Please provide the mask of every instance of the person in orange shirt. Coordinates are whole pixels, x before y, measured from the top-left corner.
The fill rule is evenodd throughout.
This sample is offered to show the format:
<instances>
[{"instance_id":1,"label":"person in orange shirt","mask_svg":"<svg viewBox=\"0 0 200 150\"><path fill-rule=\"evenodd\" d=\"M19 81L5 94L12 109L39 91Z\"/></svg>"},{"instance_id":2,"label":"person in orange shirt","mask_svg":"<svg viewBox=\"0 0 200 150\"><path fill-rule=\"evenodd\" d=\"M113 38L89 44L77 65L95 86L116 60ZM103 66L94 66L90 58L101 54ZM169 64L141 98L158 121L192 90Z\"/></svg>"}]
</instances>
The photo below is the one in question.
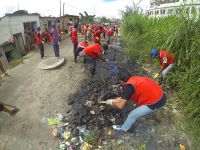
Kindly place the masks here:
<instances>
[{"instance_id":1,"label":"person in orange shirt","mask_svg":"<svg viewBox=\"0 0 200 150\"><path fill-rule=\"evenodd\" d=\"M71 40L73 44L74 50L73 48L74 54L76 50L78 45L78 33L77 29L78 25L76 24L75 24L71 32Z\"/></svg>"},{"instance_id":2,"label":"person in orange shirt","mask_svg":"<svg viewBox=\"0 0 200 150\"><path fill-rule=\"evenodd\" d=\"M154 77L156 79L160 77L160 83L163 84L164 84L165 81L167 77L167 75L174 66L175 58L171 53L166 51L166 50L163 49L163 50L152 49L151 52L151 57L153 58L157 58L159 60L160 64L160 68L158 72Z\"/></svg>"},{"instance_id":3,"label":"person in orange shirt","mask_svg":"<svg viewBox=\"0 0 200 150\"><path fill-rule=\"evenodd\" d=\"M82 42L79 42L78 45L77 49L74 51L74 60L76 64L77 62L77 57L79 54L79 53L83 51L83 49L87 47L88 46L88 42L86 41Z\"/></svg>"},{"instance_id":4,"label":"person in orange shirt","mask_svg":"<svg viewBox=\"0 0 200 150\"><path fill-rule=\"evenodd\" d=\"M96 43L94 44L92 44L84 48L83 51L82 51L77 55L82 56L83 56L86 63L88 63L88 67L90 71L91 75L94 75L96 71L96 60L101 60L105 61L105 59L103 59L102 54L102 52L107 50L108 49L108 45L107 44L103 44L102 47L100 44Z\"/></svg>"},{"instance_id":5,"label":"person in orange shirt","mask_svg":"<svg viewBox=\"0 0 200 150\"><path fill-rule=\"evenodd\" d=\"M45 40L45 42L49 42L50 41L50 37L49 32L47 28L46 27L44 33L43 31L43 36Z\"/></svg>"},{"instance_id":6,"label":"person in orange shirt","mask_svg":"<svg viewBox=\"0 0 200 150\"><path fill-rule=\"evenodd\" d=\"M160 109L165 105L166 101L166 97L163 90L162 89L156 82L151 79L147 77L136 76L132 76L129 72L125 71L120 71L119 76L119 80L123 81L122 87L122 91L121 96L113 99L110 99L104 102L106 104L111 105L117 108L122 109L126 104L129 100L135 103L138 107L134 109L129 113L127 118L123 124L121 125L113 125L113 128L116 130L125 132L129 130L133 125L137 119L148 114L150 114Z\"/></svg>"},{"instance_id":7,"label":"person in orange shirt","mask_svg":"<svg viewBox=\"0 0 200 150\"><path fill-rule=\"evenodd\" d=\"M102 26L99 26L95 32L94 31L93 39L94 43L99 43L100 45L101 41L101 36L102 30Z\"/></svg>"},{"instance_id":8,"label":"person in orange shirt","mask_svg":"<svg viewBox=\"0 0 200 150\"><path fill-rule=\"evenodd\" d=\"M44 40L42 34L40 30L40 27L38 27L37 30L35 37L36 35L35 39L36 37L36 46L37 44L40 50L41 59L45 58L44 53Z\"/></svg>"}]
</instances>

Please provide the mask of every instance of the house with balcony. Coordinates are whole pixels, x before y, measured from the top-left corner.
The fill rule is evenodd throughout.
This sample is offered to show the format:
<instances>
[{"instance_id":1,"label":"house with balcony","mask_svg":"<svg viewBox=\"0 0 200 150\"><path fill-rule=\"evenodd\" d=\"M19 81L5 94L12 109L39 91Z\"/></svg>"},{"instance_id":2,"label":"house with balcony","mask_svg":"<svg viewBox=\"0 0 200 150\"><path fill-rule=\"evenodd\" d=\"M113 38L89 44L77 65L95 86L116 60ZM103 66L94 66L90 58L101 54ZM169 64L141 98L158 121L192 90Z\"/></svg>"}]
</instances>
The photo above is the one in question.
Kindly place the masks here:
<instances>
[{"instance_id":1,"label":"house with balcony","mask_svg":"<svg viewBox=\"0 0 200 150\"><path fill-rule=\"evenodd\" d=\"M185 6L191 8L194 6L197 10L197 11L200 15L200 0L150 0L150 7L147 11L146 9L146 14L151 17L157 17L155 18L164 17L170 15L176 14L177 13L177 9L184 5Z\"/></svg>"}]
</instances>

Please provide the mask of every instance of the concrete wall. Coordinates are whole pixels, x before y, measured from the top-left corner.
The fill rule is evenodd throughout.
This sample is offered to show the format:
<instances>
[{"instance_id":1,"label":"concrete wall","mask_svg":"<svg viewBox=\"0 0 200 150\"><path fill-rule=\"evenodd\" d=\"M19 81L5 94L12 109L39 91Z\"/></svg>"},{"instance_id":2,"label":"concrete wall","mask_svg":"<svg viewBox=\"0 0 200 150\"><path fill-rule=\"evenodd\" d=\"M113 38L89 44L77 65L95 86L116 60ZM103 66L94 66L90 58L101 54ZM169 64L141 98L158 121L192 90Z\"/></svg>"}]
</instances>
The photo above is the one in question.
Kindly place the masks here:
<instances>
[{"instance_id":1,"label":"concrete wall","mask_svg":"<svg viewBox=\"0 0 200 150\"><path fill-rule=\"evenodd\" d=\"M54 17L41 17L39 21L40 21L40 25L42 33L43 32L43 30L44 32L46 27L49 31L51 28L52 23L56 23L56 18ZM51 22L51 24L48 23Z\"/></svg>"},{"instance_id":2,"label":"concrete wall","mask_svg":"<svg viewBox=\"0 0 200 150\"><path fill-rule=\"evenodd\" d=\"M38 25L39 27L39 16L31 15L24 15L22 16L7 16L1 19L0 22L0 34L1 32L0 40L0 44L4 43L5 41L9 41L9 39L11 39L13 34L20 33L22 33L24 39L24 27L23 23L31 22L35 22L37 23L36 25L36 29Z\"/></svg>"},{"instance_id":3,"label":"concrete wall","mask_svg":"<svg viewBox=\"0 0 200 150\"><path fill-rule=\"evenodd\" d=\"M6 57L4 52L1 46L0 49L0 60L2 63L5 70L7 68L9 64Z\"/></svg>"},{"instance_id":4,"label":"concrete wall","mask_svg":"<svg viewBox=\"0 0 200 150\"><path fill-rule=\"evenodd\" d=\"M6 18L2 18L0 21L0 44L4 43L5 41L9 41L9 39L13 36L10 34L9 21L8 17L4 17Z\"/></svg>"}]
</instances>

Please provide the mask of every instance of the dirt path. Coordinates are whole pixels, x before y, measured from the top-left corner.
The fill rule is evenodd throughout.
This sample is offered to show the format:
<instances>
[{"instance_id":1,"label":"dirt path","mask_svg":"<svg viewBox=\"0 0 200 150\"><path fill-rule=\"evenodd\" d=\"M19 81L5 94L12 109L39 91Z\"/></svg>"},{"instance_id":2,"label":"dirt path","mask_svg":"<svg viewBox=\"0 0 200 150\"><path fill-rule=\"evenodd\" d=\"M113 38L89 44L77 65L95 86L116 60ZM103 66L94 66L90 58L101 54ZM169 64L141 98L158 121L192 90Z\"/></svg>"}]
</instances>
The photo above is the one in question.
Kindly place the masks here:
<instances>
[{"instance_id":1,"label":"dirt path","mask_svg":"<svg viewBox=\"0 0 200 150\"><path fill-rule=\"evenodd\" d=\"M27 150L25 149L34 150L39 150L56 149L56 140L53 140L49 133L51 128L43 122L49 117L52 117L56 115L56 113L66 113L69 109L67 102L68 95L76 90L79 84L85 75L81 73L82 65L78 63L79 64L74 64L72 54L73 56L71 40L68 38L61 43L60 48L61 56L65 56L66 60L64 65L56 69L52 70L38 70L37 65L40 61L40 56L38 52L24 60L24 64L21 64L9 71L10 77L5 77L3 82L0 88L0 98L3 102L15 105L20 108L19 112L15 117L11 117L4 113L0 113L0 149L3 150ZM51 45L46 45L45 50L46 56L53 56L53 50Z\"/></svg>"}]
</instances>

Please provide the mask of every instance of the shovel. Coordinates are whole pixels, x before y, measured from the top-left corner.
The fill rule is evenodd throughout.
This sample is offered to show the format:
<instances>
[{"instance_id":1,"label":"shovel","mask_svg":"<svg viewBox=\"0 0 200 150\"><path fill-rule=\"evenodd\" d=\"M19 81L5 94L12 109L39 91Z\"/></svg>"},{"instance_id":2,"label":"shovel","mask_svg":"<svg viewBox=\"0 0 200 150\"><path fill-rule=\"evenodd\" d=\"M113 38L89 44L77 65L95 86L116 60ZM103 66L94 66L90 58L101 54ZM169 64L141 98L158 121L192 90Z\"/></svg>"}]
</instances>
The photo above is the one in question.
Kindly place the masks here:
<instances>
[{"instance_id":1,"label":"shovel","mask_svg":"<svg viewBox=\"0 0 200 150\"><path fill-rule=\"evenodd\" d=\"M98 101L99 104L109 104L109 102L107 101Z\"/></svg>"}]
</instances>

